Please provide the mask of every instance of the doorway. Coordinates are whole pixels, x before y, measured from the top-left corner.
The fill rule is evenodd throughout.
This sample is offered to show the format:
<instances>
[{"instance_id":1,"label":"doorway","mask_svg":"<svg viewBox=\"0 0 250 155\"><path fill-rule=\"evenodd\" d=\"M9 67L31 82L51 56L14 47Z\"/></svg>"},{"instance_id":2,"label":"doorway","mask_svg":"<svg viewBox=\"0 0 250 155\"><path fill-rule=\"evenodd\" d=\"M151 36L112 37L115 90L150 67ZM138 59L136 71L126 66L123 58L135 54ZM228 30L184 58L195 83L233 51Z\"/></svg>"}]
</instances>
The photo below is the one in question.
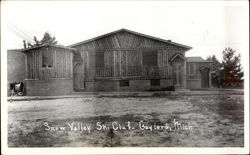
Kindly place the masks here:
<instances>
[{"instance_id":1,"label":"doorway","mask_svg":"<svg viewBox=\"0 0 250 155\"><path fill-rule=\"evenodd\" d=\"M173 78L174 86L177 87L184 87L183 83L184 77L183 78L184 72L184 64L180 62L175 62L177 63L173 63Z\"/></svg>"},{"instance_id":2,"label":"doorway","mask_svg":"<svg viewBox=\"0 0 250 155\"><path fill-rule=\"evenodd\" d=\"M209 68L205 67L207 68L204 68L201 72L201 87L204 88L209 88Z\"/></svg>"},{"instance_id":3,"label":"doorway","mask_svg":"<svg viewBox=\"0 0 250 155\"><path fill-rule=\"evenodd\" d=\"M78 91L83 90L84 90L85 86L85 80L84 63L82 62L80 63L75 64L73 72L74 72L73 75L73 80L74 90Z\"/></svg>"}]
</instances>

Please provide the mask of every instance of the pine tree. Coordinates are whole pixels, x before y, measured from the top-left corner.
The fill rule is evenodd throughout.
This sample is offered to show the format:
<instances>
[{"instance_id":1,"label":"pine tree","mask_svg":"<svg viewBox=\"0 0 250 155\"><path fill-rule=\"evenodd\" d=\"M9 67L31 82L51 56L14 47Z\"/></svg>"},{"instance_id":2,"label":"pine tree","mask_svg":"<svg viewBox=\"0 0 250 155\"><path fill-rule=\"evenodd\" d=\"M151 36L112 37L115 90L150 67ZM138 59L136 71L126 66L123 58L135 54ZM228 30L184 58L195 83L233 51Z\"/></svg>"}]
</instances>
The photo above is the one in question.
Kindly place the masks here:
<instances>
[{"instance_id":1,"label":"pine tree","mask_svg":"<svg viewBox=\"0 0 250 155\"><path fill-rule=\"evenodd\" d=\"M241 83L242 85L243 79L243 73L242 68L240 62L241 58L240 53L237 57L235 54L236 51L229 47L227 48L225 48L222 53L223 55L223 59L222 63L223 67L222 76L222 83L223 87L235 87L240 86Z\"/></svg>"},{"instance_id":2,"label":"pine tree","mask_svg":"<svg viewBox=\"0 0 250 155\"><path fill-rule=\"evenodd\" d=\"M56 38L49 33L50 32L45 32L43 37L41 41L39 42L43 45L44 44L56 45L57 43Z\"/></svg>"}]
</instances>

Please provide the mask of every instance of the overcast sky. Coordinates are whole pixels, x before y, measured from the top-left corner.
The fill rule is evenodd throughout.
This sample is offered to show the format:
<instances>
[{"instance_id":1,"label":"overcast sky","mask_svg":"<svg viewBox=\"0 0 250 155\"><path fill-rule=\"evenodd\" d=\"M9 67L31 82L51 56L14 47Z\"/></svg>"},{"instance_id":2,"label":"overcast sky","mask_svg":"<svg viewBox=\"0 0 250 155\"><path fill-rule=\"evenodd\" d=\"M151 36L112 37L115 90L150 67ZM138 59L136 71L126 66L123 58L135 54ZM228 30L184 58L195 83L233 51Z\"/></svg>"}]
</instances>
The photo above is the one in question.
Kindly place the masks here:
<instances>
[{"instance_id":1,"label":"overcast sky","mask_svg":"<svg viewBox=\"0 0 250 155\"><path fill-rule=\"evenodd\" d=\"M4 46L8 49L22 48L23 46L21 37L17 35L15 31L21 31L30 37L37 36L40 40L44 32L48 31L56 37L60 44L64 45L68 45L88 39L123 28L168 40L169 39L175 42L193 47L193 49L187 52L187 56L201 56L205 58L209 55L215 54L220 60L222 51L225 47L229 46L241 53L248 52L249 41L248 40L249 30L248 19L248 3L245 1L237 2L200 2L196 1L192 2L176 2L170 1L166 2L162 1L153 2L147 1L131 2L133 1L121 2L117 2L113 1L109 2L102 2L98 1L94 2L85 1L65 2L56 1L52 2L47 1L33 2L28 1L24 2L13 2L8 2L2 3L2 19L3 17L2 28L3 35L2 37Z\"/></svg>"}]
</instances>

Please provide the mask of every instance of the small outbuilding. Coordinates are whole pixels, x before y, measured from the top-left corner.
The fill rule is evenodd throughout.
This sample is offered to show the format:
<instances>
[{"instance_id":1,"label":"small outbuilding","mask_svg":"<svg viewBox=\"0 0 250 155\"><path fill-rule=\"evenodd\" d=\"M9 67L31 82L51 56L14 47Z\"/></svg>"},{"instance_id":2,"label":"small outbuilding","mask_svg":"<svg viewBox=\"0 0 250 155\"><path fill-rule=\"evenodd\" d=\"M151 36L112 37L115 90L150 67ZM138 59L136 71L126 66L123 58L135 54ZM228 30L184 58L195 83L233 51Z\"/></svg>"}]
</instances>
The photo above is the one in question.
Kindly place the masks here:
<instances>
[{"instance_id":1,"label":"small outbuilding","mask_svg":"<svg viewBox=\"0 0 250 155\"><path fill-rule=\"evenodd\" d=\"M22 50L22 52L26 53L26 57L25 61L26 65L26 77L25 81L26 89L26 94L31 96L52 95L64 95L72 93L73 89L73 55L74 49L68 47L56 45L44 45Z\"/></svg>"},{"instance_id":2,"label":"small outbuilding","mask_svg":"<svg viewBox=\"0 0 250 155\"><path fill-rule=\"evenodd\" d=\"M201 57L187 57L187 65L186 69L187 77L187 88L192 89L206 88L210 88L212 86L211 75L211 71L213 63L214 62L205 60Z\"/></svg>"}]
</instances>

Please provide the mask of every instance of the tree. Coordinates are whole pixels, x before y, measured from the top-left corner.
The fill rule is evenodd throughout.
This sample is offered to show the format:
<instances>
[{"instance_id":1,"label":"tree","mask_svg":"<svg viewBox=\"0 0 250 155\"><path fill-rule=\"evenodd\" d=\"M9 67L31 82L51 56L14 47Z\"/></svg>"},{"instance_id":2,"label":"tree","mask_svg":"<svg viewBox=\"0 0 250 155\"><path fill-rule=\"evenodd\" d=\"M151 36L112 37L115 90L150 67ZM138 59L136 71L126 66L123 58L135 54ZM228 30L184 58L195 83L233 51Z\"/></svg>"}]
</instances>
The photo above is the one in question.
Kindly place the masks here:
<instances>
[{"instance_id":1,"label":"tree","mask_svg":"<svg viewBox=\"0 0 250 155\"><path fill-rule=\"evenodd\" d=\"M215 55L211 55L213 56L208 56L206 59L206 60L211 61L214 63L220 63L216 57Z\"/></svg>"},{"instance_id":2,"label":"tree","mask_svg":"<svg viewBox=\"0 0 250 155\"><path fill-rule=\"evenodd\" d=\"M233 48L227 47L229 48L225 48L222 53L223 55L223 59L222 64L223 68L222 73L222 83L223 87L236 87L241 85L243 81L243 73L242 68L240 62L241 58L240 54L236 56L236 50L231 49Z\"/></svg>"},{"instance_id":3,"label":"tree","mask_svg":"<svg viewBox=\"0 0 250 155\"><path fill-rule=\"evenodd\" d=\"M34 44L29 43L31 42L25 42L27 41L23 40L23 45L25 49L27 48L39 46L46 44L55 45L57 44L57 42L56 38L49 33L50 32L45 32L42 39L39 41L35 35L33 39L34 43Z\"/></svg>"},{"instance_id":4,"label":"tree","mask_svg":"<svg viewBox=\"0 0 250 155\"><path fill-rule=\"evenodd\" d=\"M46 31L41 41L40 40L40 44L43 44L41 45L46 44L56 45L57 43L56 38L49 33L47 32Z\"/></svg>"},{"instance_id":5,"label":"tree","mask_svg":"<svg viewBox=\"0 0 250 155\"><path fill-rule=\"evenodd\" d=\"M211 78L211 80L213 87L222 87L222 76L221 76L222 74L221 73L222 65L216 57L215 55L211 55L213 56L209 56L205 59L208 61L211 61L212 62L211 69L212 74L211 75L212 80Z\"/></svg>"}]
</instances>

